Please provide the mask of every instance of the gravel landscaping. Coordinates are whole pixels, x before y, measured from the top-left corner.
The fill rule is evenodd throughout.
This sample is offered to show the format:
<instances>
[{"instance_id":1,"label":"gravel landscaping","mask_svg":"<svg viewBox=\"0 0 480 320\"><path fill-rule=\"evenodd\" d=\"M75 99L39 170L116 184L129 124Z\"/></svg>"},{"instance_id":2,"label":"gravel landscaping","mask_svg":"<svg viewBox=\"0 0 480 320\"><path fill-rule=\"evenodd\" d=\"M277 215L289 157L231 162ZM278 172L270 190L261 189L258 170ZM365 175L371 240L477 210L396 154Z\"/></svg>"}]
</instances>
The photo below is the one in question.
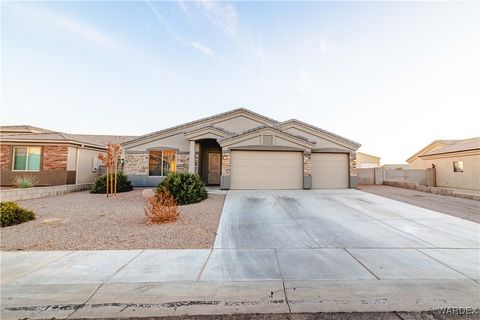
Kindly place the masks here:
<instances>
[{"instance_id":1,"label":"gravel landscaping","mask_svg":"<svg viewBox=\"0 0 480 320\"><path fill-rule=\"evenodd\" d=\"M426 193L415 190L394 187L381 185L359 185L357 189L391 199L403 202L428 209L475 222L480 223L480 201L468 199Z\"/></svg>"},{"instance_id":2,"label":"gravel landscaping","mask_svg":"<svg viewBox=\"0 0 480 320\"><path fill-rule=\"evenodd\" d=\"M142 196L142 189L136 189L126 193L120 193L115 197L107 199L105 195L99 194L91 194L87 191L77 192L64 195L31 200L17 201L19 205L36 213L37 218L29 222L1 229L0 250L71 250L158 249L211 248L213 245L225 197L221 194L210 194L207 199L199 203L181 206L179 219L175 222L161 225L147 225L144 210L145 200Z\"/></svg>"}]
</instances>

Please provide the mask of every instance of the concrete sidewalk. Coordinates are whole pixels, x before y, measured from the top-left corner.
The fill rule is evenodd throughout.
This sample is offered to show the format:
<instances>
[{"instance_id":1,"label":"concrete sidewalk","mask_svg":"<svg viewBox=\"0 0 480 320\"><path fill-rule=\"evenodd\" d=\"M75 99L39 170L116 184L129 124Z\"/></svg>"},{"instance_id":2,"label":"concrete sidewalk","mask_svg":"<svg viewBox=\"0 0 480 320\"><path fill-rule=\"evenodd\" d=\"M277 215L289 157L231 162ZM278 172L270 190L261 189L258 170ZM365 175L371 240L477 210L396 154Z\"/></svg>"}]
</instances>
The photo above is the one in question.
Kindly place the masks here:
<instances>
[{"instance_id":1,"label":"concrete sidewalk","mask_svg":"<svg viewBox=\"0 0 480 320\"><path fill-rule=\"evenodd\" d=\"M445 307L474 307L480 305L478 275L478 261L474 258L478 251L471 252L472 261L463 261L460 269L456 260L439 262L447 255L435 249L414 252L406 251L394 253L410 256L402 268L392 265L387 269L377 268L372 258L381 255L388 261L388 253L365 249L348 250L340 249L304 249L300 250L262 249L209 249L203 250L88 251L66 252L1 252L1 313L2 319L40 318L146 317L197 314L334 312L367 311L422 311Z\"/></svg>"},{"instance_id":2,"label":"concrete sidewalk","mask_svg":"<svg viewBox=\"0 0 480 320\"><path fill-rule=\"evenodd\" d=\"M172 316L176 315L327 312L406 311L424 311L447 307L480 307L480 233L479 224L355 190L325 190L321 191L228 191L214 249L39 252L1 252L1 319L40 318L106 318Z\"/></svg>"}]
</instances>

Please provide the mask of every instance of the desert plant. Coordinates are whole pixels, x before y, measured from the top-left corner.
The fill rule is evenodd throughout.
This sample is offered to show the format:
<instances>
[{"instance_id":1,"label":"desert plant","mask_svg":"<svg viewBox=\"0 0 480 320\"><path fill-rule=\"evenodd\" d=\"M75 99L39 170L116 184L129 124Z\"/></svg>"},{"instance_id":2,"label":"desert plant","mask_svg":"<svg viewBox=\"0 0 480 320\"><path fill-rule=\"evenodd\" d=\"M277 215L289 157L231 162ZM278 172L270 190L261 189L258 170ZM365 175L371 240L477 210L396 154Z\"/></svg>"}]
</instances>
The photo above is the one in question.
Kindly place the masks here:
<instances>
[{"instance_id":1,"label":"desert plant","mask_svg":"<svg viewBox=\"0 0 480 320\"><path fill-rule=\"evenodd\" d=\"M117 189L117 181L118 165L118 161L122 152L122 147L118 144L107 144L107 149L106 153L99 153L98 159L102 161L105 167L106 171L106 175L105 192L108 198L109 194L116 195Z\"/></svg>"},{"instance_id":2,"label":"desert plant","mask_svg":"<svg viewBox=\"0 0 480 320\"><path fill-rule=\"evenodd\" d=\"M154 196L147 199L147 203L144 210L148 220L148 224L155 224L172 222L176 220L179 214L179 210L173 197L166 189L162 189L161 191Z\"/></svg>"},{"instance_id":3,"label":"desert plant","mask_svg":"<svg viewBox=\"0 0 480 320\"><path fill-rule=\"evenodd\" d=\"M35 186L37 183L38 185L38 179L36 176L32 175L24 174L26 175L23 175L15 177L12 183L13 185L14 186L18 188L29 188Z\"/></svg>"},{"instance_id":4,"label":"desert plant","mask_svg":"<svg viewBox=\"0 0 480 320\"><path fill-rule=\"evenodd\" d=\"M133 187L127 176L121 172L118 172L116 177L117 183L115 184L116 192L127 192L133 190ZM99 177L95 180L94 185L90 193L96 193L105 194L107 189L106 186L108 180L112 181L114 177L110 177L114 175L113 173L109 173L109 180L106 174ZM111 190L108 191L111 193Z\"/></svg>"},{"instance_id":5,"label":"desert plant","mask_svg":"<svg viewBox=\"0 0 480 320\"><path fill-rule=\"evenodd\" d=\"M0 221L1 227L5 227L18 224L35 219L35 215L34 213L19 206L14 202L0 202Z\"/></svg>"},{"instance_id":6,"label":"desert plant","mask_svg":"<svg viewBox=\"0 0 480 320\"><path fill-rule=\"evenodd\" d=\"M172 173L166 177L158 186L157 191L160 193L164 189L168 190L175 200L177 204L182 205L190 204L199 202L207 198L208 194L206 190L203 182L199 176L194 174L188 173Z\"/></svg>"}]
</instances>

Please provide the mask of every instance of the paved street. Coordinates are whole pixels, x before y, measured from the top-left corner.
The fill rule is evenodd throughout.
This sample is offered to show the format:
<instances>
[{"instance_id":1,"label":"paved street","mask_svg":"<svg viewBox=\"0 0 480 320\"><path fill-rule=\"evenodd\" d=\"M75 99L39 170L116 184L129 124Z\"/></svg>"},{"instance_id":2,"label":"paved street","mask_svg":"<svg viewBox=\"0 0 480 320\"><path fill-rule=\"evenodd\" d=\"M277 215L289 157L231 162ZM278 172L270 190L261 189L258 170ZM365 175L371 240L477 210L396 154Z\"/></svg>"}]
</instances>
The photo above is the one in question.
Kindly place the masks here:
<instances>
[{"instance_id":1,"label":"paved street","mask_svg":"<svg viewBox=\"0 0 480 320\"><path fill-rule=\"evenodd\" d=\"M318 312L363 311L420 311L446 307L472 307L480 305L480 229L476 223L355 190L328 190L320 191L229 191L225 203L214 249L188 250L60 251L50 252L1 252L2 319L21 318L49 318L128 317L197 314Z\"/></svg>"}]
</instances>

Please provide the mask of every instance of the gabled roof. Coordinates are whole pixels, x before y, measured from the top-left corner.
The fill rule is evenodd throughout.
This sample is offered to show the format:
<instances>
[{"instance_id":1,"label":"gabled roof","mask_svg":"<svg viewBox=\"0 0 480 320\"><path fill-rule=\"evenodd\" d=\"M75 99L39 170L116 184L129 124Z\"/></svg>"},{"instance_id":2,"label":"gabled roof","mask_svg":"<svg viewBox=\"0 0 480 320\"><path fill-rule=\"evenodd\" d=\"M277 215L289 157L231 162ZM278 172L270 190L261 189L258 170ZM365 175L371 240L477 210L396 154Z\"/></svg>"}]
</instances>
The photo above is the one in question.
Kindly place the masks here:
<instances>
[{"instance_id":1,"label":"gabled roof","mask_svg":"<svg viewBox=\"0 0 480 320\"><path fill-rule=\"evenodd\" d=\"M308 139L302 136L295 135L291 133L285 131L275 126L262 125L231 136L224 138L218 140L221 146L230 141L242 137L248 137L256 133L260 133L264 131L272 131L284 136L289 137L297 141L302 144L306 144L312 146L317 143Z\"/></svg>"},{"instance_id":2,"label":"gabled roof","mask_svg":"<svg viewBox=\"0 0 480 320\"><path fill-rule=\"evenodd\" d=\"M458 152L470 151L473 150L480 150L480 137L474 137L476 138L472 138L463 140L454 140L457 141L453 144L448 145L442 148L438 149L428 152L421 156L426 156L442 154Z\"/></svg>"},{"instance_id":3,"label":"gabled roof","mask_svg":"<svg viewBox=\"0 0 480 320\"><path fill-rule=\"evenodd\" d=\"M262 119L264 122L269 123L273 125L279 123L278 121L255 112L245 108L238 108L232 110L214 115L197 120L189 122L157 131L144 135L143 135L125 143L127 145L141 141L150 138L179 130L187 130L188 127L208 122L214 120L223 118L227 118L232 115L238 114L249 115L253 117Z\"/></svg>"},{"instance_id":4,"label":"gabled roof","mask_svg":"<svg viewBox=\"0 0 480 320\"><path fill-rule=\"evenodd\" d=\"M417 158L427 153L432 149L436 147L436 146L443 145L447 146L448 145L452 145L456 143L461 140L436 140L431 143L410 157L405 162L410 163Z\"/></svg>"},{"instance_id":5,"label":"gabled roof","mask_svg":"<svg viewBox=\"0 0 480 320\"><path fill-rule=\"evenodd\" d=\"M0 126L0 134L19 134L40 133L53 133L54 131L49 130L42 128L37 127L28 125L6 125L4 126Z\"/></svg>"},{"instance_id":6,"label":"gabled roof","mask_svg":"<svg viewBox=\"0 0 480 320\"><path fill-rule=\"evenodd\" d=\"M278 124L277 127L281 128L286 127L289 125L294 124L311 129L311 130L319 132L327 136L329 136L335 139L345 142L354 146L358 148L362 145L359 143L354 141L338 135L328 131L312 125L299 120L294 118L287 120Z\"/></svg>"},{"instance_id":7,"label":"gabled roof","mask_svg":"<svg viewBox=\"0 0 480 320\"><path fill-rule=\"evenodd\" d=\"M59 132L48 132L46 133L37 133L10 135L0 135L0 142L32 142L39 143L43 142L48 143L67 143L81 145L105 149L107 143L120 143L134 137L130 136L97 135L70 134Z\"/></svg>"}]
</instances>

